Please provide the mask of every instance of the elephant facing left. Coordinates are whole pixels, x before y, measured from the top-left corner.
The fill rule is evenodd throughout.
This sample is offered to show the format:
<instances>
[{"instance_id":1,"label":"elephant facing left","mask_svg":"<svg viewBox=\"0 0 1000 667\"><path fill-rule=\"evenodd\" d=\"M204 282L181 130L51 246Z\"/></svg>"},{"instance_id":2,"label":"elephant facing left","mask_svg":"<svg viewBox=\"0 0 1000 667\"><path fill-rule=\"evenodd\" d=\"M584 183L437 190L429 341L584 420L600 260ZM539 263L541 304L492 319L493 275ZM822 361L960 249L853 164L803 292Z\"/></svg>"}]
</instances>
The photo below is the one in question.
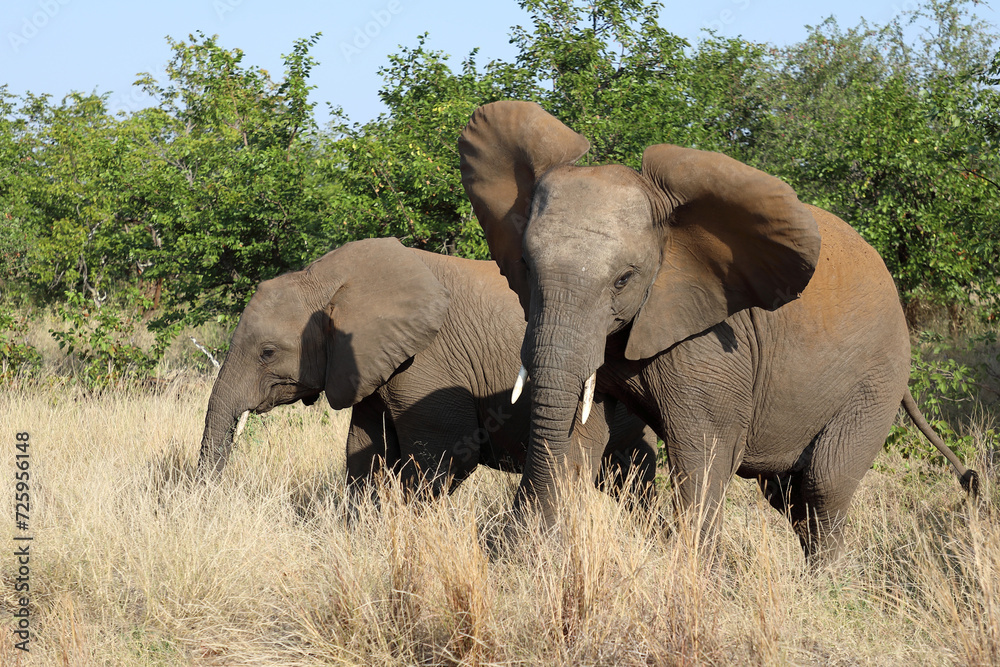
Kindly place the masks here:
<instances>
[{"instance_id":1,"label":"elephant facing left","mask_svg":"<svg viewBox=\"0 0 1000 667\"><path fill-rule=\"evenodd\" d=\"M523 471L530 414L526 400L512 405L512 392L525 325L521 307L493 262L468 260L407 248L392 237L349 242L304 268L261 283L242 314L209 400L198 464L199 477L221 473L231 452L235 427L243 411L260 413L301 400L309 406L324 392L332 409L353 408L346 450L347 488L357 491L383 469L402 476L405 487L436 495L456 488L479 464L511 472ZM627 501L645 497L655 474L656 435L644 423L624 410L607 406L579 428L589 434L595 451L581 453L580 464L594 481L607 478L612 493L621 493L628 478Z\"/></svg>"}]
</instances>

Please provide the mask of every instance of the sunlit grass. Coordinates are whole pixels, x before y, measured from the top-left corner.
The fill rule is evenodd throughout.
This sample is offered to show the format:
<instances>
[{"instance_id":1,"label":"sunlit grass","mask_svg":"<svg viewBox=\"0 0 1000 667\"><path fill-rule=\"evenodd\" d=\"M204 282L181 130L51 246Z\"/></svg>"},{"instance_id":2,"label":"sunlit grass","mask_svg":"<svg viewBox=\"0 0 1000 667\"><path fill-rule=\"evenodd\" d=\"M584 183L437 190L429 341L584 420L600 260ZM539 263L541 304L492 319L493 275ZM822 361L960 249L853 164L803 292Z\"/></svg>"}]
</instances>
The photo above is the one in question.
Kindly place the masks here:
<instances>
[{"instance_id":1,"label":"sunlit grass","mask_svg":"<svg viewBox=\"0 0 1000 667\"><path fill-rule=\"evenodd\" d=\"M2 493L13 497L13 433L31 432L32 640L30 657L14 651L9 631L0 640L0 663L49 665L586 664L996 664L1000 659L1000 540L994 442L978 439L986 495L978 509L968 504L950 471L884 454L857 494L845 558L832 570L809 571L785 519L766 506L753 483L736 479L730 490L717 558L711 563L699 556L681 525L667 538L654 517L633 514L597 492L573 495L559 530L549 534L530 524L516 542L496 548L516 480L485 469L475 474L454 496L428 505L406 505L393 485L352 514L344 508L343 455L347 417L322 406L282 408L251 422L220 482L203 486L191 482L209 388L205 381L158 394L110 393L95 399L65 388L15 391L0 395L0 433L7 434ZM3 623L9 628L14 607L13 559L1 557ZM13 544L13 521L0 526L5 545ZM669 518L669 500L661 498L656 513Z\"/></svg>"}]
</instances>

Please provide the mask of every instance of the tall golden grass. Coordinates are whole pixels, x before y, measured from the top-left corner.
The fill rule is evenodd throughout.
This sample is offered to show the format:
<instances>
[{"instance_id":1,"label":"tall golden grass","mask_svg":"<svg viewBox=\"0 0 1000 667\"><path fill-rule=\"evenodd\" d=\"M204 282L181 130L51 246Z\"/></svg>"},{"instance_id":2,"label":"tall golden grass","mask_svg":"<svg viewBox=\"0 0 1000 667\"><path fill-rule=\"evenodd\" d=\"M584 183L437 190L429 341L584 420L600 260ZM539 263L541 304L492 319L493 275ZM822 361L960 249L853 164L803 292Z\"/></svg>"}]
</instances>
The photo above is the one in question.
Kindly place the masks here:
<instances>
[{"instance_id":1,"label":"tall golden grass","mask_svg":"<svg viewBox=\"0 0 1000 667\"><path fill-rule=\"evenodd\" d=\"M251 422L220 482L200 486L191 481L210 385L206 381L173 385L158 394L114 393L93 399L66 387L17 390L0 393L0 432L4 449L0 488L8 508L14 504L14 433L27 430L31 437L31 652L26 655L13 648L13 514L1 522L0 665L508 665L893 664L1000 665L1000 534L994 441L977 439L986 494L978 506L968 502L948 469L885 454L865 478L852 511L847 552L835 568L810 572L786 520L769 508L751 482L735 480L728 495L723 531L713 563L703 559L680 524L669 538L658 524L671 523L668 497L650 514L634 513L595 491L573 491L559 529L550 533L530 524L507 548L487 549L501 533L517 479L481 469L453 496L427 504L405 504L397 487L388 482L376 500L348 512L344 505L343 456L347 417L321 405L286 407Z\"/></svg>"}]
</instances>

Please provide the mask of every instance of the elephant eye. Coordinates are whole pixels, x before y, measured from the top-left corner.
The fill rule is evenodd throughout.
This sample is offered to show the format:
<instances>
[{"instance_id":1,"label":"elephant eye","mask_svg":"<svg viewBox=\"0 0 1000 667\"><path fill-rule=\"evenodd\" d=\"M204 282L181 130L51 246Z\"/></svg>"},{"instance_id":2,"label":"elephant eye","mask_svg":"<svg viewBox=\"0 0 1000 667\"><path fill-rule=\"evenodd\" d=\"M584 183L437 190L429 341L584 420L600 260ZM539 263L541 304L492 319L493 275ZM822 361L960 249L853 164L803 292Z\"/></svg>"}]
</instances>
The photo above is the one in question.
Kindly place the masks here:
<instances>
[{"instance_id":1,"label":"elephant eye","mask_svg":"<svg viewBox=\"0 0 1000 667\"><path fill-rule=\"evenodd\" d=\"M276 349L272 347L267 347L262 350L260 357L261 361L265 362L270 361L274 357L276 353Z\"/></svg>"},{"instance_id":2,"label":"elephant eye","mask_svg":"<svg viewBox=\"0 0 1000 667\"><path fill-rule=\"evenodd\" d=\"M634 275L634 271L630 269L626 271L618 278L614 284L615 288L621 290L627 285Z\"/></svg>"}]
</instances>

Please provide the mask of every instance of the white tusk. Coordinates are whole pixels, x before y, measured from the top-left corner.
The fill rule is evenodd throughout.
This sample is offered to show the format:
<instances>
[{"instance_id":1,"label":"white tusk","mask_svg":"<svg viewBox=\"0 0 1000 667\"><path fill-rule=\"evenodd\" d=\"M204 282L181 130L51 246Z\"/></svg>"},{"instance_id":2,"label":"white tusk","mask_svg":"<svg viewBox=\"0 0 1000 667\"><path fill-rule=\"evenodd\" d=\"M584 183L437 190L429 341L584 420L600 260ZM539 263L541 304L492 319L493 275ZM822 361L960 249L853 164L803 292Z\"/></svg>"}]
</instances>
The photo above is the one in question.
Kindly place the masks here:
<instances>
[{"instance_id":1,"label":"white tusk","mask_svg":"<svg viewBox=\"0 0 1000 667\"><path fill-rule=\"evenodd\" d=\"M585 424L587 421L591 410L596 382L596 372L590 376L585 383L583 391L583 405L581 413L581 424Z\"/></svg>"},{"instance_id":2,"label":"white tusk","mask_svg":"<svg viewBox=\"0 0 1000 667\"><path fill-rule=\"evenodd\" d=\"M246 424L249 415L249 411L244 411L241 415L237 424L233 437L234 443L239 437Z\"/></svg>"},{"instance_id":3,"label":"white tusk","mask_svg":"<svg viewBox=\"0 0 1000 667\"><path fill-rule=\"evenodd\" d=\"M516 403L520 396L526 379L528 375L526 368L522 365L520 369L511 394L511 404Z\"/></svg>"}]
</instances>

